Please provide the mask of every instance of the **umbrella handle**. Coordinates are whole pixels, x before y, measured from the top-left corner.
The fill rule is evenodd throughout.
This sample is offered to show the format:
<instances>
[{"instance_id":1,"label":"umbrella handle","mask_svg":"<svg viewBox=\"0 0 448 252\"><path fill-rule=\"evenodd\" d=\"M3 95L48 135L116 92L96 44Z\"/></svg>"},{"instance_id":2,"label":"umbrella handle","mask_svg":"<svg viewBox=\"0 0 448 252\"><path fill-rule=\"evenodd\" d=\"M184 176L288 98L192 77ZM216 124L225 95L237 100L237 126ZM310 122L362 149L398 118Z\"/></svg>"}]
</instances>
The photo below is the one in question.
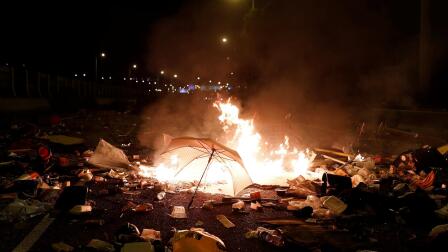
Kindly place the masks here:
<instances>
[{"instance_id":1,"label":"umbrella handle","mask_svg":"<svg viewBox=\"0 0 448 252\"><path fill-rule=\"evenodd\" d=\"M187 209L191 209L190 208L192 204L198 189L198 187L199 187L202 180L210 164L215 151L214 147L213 149L212 147L212 151L207 163L207 164L201 177L198 183L197 187L196 187L192 197L188 205Z\"/></svg>"}]
</instances>

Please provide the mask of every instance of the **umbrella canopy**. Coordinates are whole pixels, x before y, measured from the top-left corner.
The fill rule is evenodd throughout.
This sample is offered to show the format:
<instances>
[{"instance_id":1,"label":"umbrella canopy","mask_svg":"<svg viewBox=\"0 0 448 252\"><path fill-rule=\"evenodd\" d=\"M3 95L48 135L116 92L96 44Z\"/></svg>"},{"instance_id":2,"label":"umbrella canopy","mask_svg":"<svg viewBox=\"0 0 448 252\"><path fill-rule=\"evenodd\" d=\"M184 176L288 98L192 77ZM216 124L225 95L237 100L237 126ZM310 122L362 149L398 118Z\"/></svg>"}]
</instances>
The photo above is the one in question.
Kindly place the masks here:
<instances>
[{"instance_id":1,"label":"umbrella canopy","mask_svg":"<svg viewBox=\"0 0 448 252\"><path fill-rule=\"evenodd\" d=\"M242 159L236 151L221 144L211 139L207 138L179 137L181 138L173 138L168 140L162 153L161 156L165 158L176 156L176 176L182 177L183 174L188 174L189 177L194 177L199 179L204 172L205 176L205 181L207 181L207 177L212 177L215 170L211 169L207 170L208 167L219 166L227 171L232 181L232 194L234 195L253 183L247 171L244 166Z\"/></svg>"}]
</instances>

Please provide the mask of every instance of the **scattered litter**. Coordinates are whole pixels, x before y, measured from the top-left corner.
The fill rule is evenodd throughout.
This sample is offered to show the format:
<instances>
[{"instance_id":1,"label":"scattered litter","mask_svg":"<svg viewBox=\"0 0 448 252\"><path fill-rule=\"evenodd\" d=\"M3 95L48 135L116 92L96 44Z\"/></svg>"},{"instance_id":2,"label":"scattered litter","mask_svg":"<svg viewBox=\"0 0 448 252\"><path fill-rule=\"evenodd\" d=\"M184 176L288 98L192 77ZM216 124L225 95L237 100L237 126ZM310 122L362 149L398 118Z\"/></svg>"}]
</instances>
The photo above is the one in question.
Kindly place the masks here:
<instances>
[{"instance_id":1,"label":"scattered litter","mask_svg":"<svg viewBox=\"0 0 448 252\"><path fill-rule=\"evenodd\" d=\"M120 169L124 168L126 169L129 167L130 163L125 154L122 150L117 148L105 141L105 140L101 139L98 144L94 152L89 159L88 162L93 165L103 168L107 168Z\"/></svg>"},{"instance_id":2,"label":"scattered litter","mask_svg":"<svg viewBox=\"0 0 448 252\"><path fill-rule=\"evenodd\" d=\"M160 231L159 231L152 229L143 229L141 233L140 237L147 241L161 240L161 235Z\"/></svg>"},{"instance_id":3,"label":"scattered litter","mask_svg":"<svg viewBox=\"0 0 448 252\"><path fill-rule=\"evenodd\" d=\"M180 219L187 218L186 211L185 213L185 208L182 206L174 206L171 214L169 215L173 218Z\"/></svg>"},{"instance_id":4,"label":"scattered litter","mask_svg":"<svg viewBox=\"0 0 448 252\"><path fill-rule=\"evenodd\" d=\"M256 230L250 231L245 234L245 237L248 239L253 238L257 238L261 240L265 241L275 246L280 247L284 246L285 242L281 234L278 230L273 230L262 227L258 227Z\"/></svg>"},{"instance_id":5,"label":"scattered litter","mask_svg":"<svg viewBox=\"0 0 448 252\"><path fill-rule=\"evenodd\" d=\"M88 205L77 205L70 209L70 214L77 215L88 213L92 211L92 206Z\"/></svg>"},{"instance_id":6,"label":"scattered litter","mask_svg":"<svg viewBox=\"0 0 448 252\"><path fill-rule=\"evenodd\" d=\"M11 222L18 220L23 220L46 213L51 208L51 204L41 202L37 200L28 199L28 200L16 199L9 204L0 211L0 220Z\"/></svg>"},{"instance_id":7,"label":"scattered litter","mask_svg":"<svg viewBox=\"0 0 448 252\"><path fill-rule=\"evenodd\" d=\"M137 242L142 241L143 238L140 237L141 234L137 226L133 224L128 222L128 223L120 227L116 233L116 237L119 242L124 243L133 242Z\"/></svg>"},{"instance_id":8,"label":"scattered litter","mask_svg":"<svg viewBox=\"0 0 448 252\"><path fill-rule=\"evenodd\" d=\"M250 207L251 209L256 211L261 209L262 207L262 206L257 200L254 204L252 201Z\"/></svg>"},{"instance_id":9,"label":"scattered litter","mask_svg":"<svg viewBox=\"0 0 448 252\"><path fill-rule=\"evenodd\" d=\"M222 215L217 215L216 218L219 222L221 222L222 225L227 228L231 228L235 227L235 223L234 225L226 216Z\"/></svg>"},{"instance_id":10,"label":"scattered litter","mask_svg":"<svg viewBox=\"0 0 448 252\"><path fill-rule=\"evenodd\" d=\"M440 235L448 232L448 224L444 224L442 225L438 225L433 228L430 232L428 236L432 238L434 238Z\"/></svg>"},{"instance_id":11,"label":"scattered litter","mask_svg":"<svg viewBox=\"0 0 448 252\"><path fill-rule=\"evenodd\" d=\"M331 196L327 198L323 203L324 206L329 209L336 215L338 215L345 211L347 207L347 205L342 201L336 197L335 196Z\"/></svg>"},{"instance_id":12,"label":"scattered litter","mask_svg":"<svg viewBox=\"0 0 448 252\"><path fill-rule=\"evenodd\" d=\"M134 209L133 207L133 211L138 212L148 212L154 209L152 204L148 203L144 203L142 204L138 204Z\"/></svg>"},{"instance_id":13,"label":"scattered litter","mask_svg":"<svg viewBox=\"0 0 448 252\"><path fill-rule=\"evenodd\" d=\"M214 200L208 200L204 202L201 208L203 209L210 210L214 208Z\"/></svg>"},{"instance_id":14,"label":"scattered litter","mask_svg":"<svg viewBox=\"0 0 448 252\"><path fill-rule=\"evenodd\" d=\"M84 169L79 173L78 173L77 177L81 179L80 180L84 181L88 181L92 180L93 176L92 172L88 169Z\"/></svg>"},{"instance_id":15,"label":"scattered litter","mask_svg":"<svg viewBox=\"0 0 448 252\"><path fill-rule=\"evenodd\" d=\"M233 204L232 205L232 209L235 210L240 211L244 209L245 205L244 201L240 200L237 200L239 201Z\"/></svg>"},{"instance_id":16,"label":"scattered litter","mask_svg":"<svg viewBox=\"0 0 448 252\"><path fill-rule=\"evenodd\" d=\"M54 243L50 246L52 247L53 251L58 252L69 252L74 251L74 247L71 246L63 242L57 242L59 243Z\"/></svg>"},{"instance_id":17,"label":"scattered litter","mask_svg":"<svg viewBox=\"0 0 448 252\"><path fill-rule=\"evenodd\" d=\"M206 232L201 228L192 228L189 230L181 230L176 232L170 242L171 247L173 252L193 252L191 251L200 252L223 252L227 250L223 241L219 238Z\"/></svg>"},{"instance_id":18,"label":"scattered litter","mask_svg":"<svg viewBox=\"0 0 448 252\"><path fill-rule=\"evenodd\" d=\"M162 191L163 192L159 192L157 195L157 198L159 201L164 199L166 195L166 192Z\"/></svg>"},{"instance_id":19,"label":"scattered litter","mask_svg":"<svg viewBox=\"0 0 448 252\"><path fill-rule=\"evenodd\" d=\"M114 246L111 244L107 242L97 239L92 239L86 246L87 248L91 248L97 250L95 251L108 252L114 252L115 250Z\"/></svg>"}]
</instances>

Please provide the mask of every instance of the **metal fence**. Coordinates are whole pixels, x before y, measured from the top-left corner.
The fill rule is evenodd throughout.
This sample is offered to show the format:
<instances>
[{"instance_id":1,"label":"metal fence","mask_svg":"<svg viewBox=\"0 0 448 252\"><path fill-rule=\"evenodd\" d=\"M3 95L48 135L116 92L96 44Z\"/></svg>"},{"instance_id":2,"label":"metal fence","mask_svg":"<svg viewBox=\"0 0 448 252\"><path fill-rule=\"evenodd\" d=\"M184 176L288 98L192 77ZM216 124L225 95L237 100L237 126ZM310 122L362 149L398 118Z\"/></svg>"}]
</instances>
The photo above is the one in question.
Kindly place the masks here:
<instances>
[{"instance_id":1,"label":"metal fence","mask_svg":"<svg viewBox=\"0 0 448 252\"><path fill-rule=\"evenodd\" d=\"M23 67L0 66L0 97L25 97L34 98L41 97L45 98L78 97L103 97L120 98L135 97L139 93L136 89L129 86L125 81L113 80L92 81L80 79L74 79L56 75L47 74L35 71L31 71Z\"/></svg>"}]
</instances>

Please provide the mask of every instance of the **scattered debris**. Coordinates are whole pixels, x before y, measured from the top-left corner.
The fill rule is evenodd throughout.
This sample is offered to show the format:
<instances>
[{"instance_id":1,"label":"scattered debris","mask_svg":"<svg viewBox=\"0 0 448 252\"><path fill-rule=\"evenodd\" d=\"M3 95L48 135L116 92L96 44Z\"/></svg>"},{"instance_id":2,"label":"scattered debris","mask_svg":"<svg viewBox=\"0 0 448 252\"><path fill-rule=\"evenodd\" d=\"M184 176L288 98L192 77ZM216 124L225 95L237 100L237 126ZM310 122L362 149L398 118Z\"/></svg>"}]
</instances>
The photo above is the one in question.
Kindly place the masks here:
<instances>
[{"instance_id":1,"label":"scattered debris","mask_svg":"<svg viewBox=\"0 0 448 252\"><path fill-rule=\"evenodd\" d=\"M9 204L0 211L0 220L4 221L11 222L19 220L25 220L32 217L44 214L51 209L51 205L46 203L41 202L37 200L28 199L28 200L16 199Z\"/></svg>"},{"instance_id":2,"label":"scattered debris","mask_svg":"<svg viewBox=\"0 0 448 252\"><path fill-rule=\"evenodd\" d=\"M164 199L166 195L166 192L162 191L163 192L159 192L157 195L157 198L159 201Z\"/></svg>"},{"instance_id":3,"label":"scattered debris","mask_svg":"<svg viewBox=\"0 0 448 252\"><path fill-rule=\"evenodd\" d=\"M235 227L235 223L234 225L226 216L222 215L217 215L216 218L219 222L221 222L222 225L227 228L231 228Z\"/></svg>"},{"instance_id":4,"label":"scattered debris","mask_svg":"<svg viewBox=\"0 0 448 252\"><path fill-rule=\"evenodd\" d=\"M69 213L74 215L78 215L88 213L92 211L92 206L88 205L77 205L70 209Z\"/></svg>"},{"instance_id":5,"label":"scattered debris","mask_svg":"<svg viewBox=\"0 0 448 252\"><path fill-rule=\"evenodd\" d=\"M278 230L273 230L262 227L258 227L256 230L250 231L245 234L245 237L249 239L252 238L257 238L267 242L275 246L280 247L284 246L285 242L281 234Z\"/></svg>"},{"instance_id":6,"label":"scattered debris","mask_svg":"<svg viewBox=\"0 0 448 252\"><path fill-rule=\"evenodd\" d=\"M189 230L181 230L176 232L170 242L171 251L182 252L188 252L192 251L201 252L220 252L227 251L226 247L223 241L219 238L206 232L201 228L192 228Z\"/></svg>"},{"instance_id":7,"label":"scattered debris","mask_svg":"<svg viewBox=\"0 0 448 252\"><path fill-rule=\"evenodd\" d=\"M161 235L160 231L159 231L152 229L143 229L141 233L140 237L147 241L161 240Z\"/></svg>"},{"instance_id":8,"label":"scattered debris","mask_svg":"<svg viewBox=\"0 0 448 252\"><path fill-rule=\"evenodd\" d=\"M92 239L86 246L87 248L91 248L95 250L95 251L108 252L114 252L115 250L114 246L111 244L107 242L97 239Z\"/></svg>"},{"instance_id":9,"label":"scattered debris","mask_svg":"<svg viewBox=\"0 0 448 252\"><path fill-rule=\"evenodd\" d=\"M134 207L136 208L133 208L133 211L138 212L148 212L154 209L153 205L149 203L142 203L144 204L139 204Z\"/></svg>"},{"instance_id":10,"label":"scattered debris","mask_svg":"<svg viewBox=\"0 0 448 252\"><path fill-rule=\"evenodd\" d=\"M51 246L53 250L53 251L58 252L69 252L74 251L74 247L71 246L63 242L58 242L60 243L53 243Z\"/></svg>"},{"instance_id":11,"label":"scattered debris","mask_svg":"<svg viewBox=\"0 0 448 252\"><path fill-rule=\"evenodd\" d=\"M236 203L232 204L232 209L238 211L244 210L245 206L245 205L244 201L240 200L239 199Z\"/></svg>"},{"instance_id":12,"label":"scattered debris","mask_svg":"<svg viewBox=\"0 0 448 252\"><path fill-rule=\"evenodd\" d=\"M331 210L335 215L339 215L346 210L347 206L345 203L336 197L334 196L330 196L324 200L322 204L327 208Z\"/></svg>"},{"instance_id":13,"label":"scattered debris","mask_svg":"<svg viewBox=\"0 0 448 252\"><path fill-rule=\"evenodd\" d=\"M181 219L187 218L186 211L185 213L185 208L182 206L174 206L171 214L170 215L172 218Z\"/></svg>"},{"instance_id":14,"label":"scattered debris","mask_svg":"<svg viewBox=\"0 0 448 252\"><path fill-rule=\"evenodd\" d=\"M126 169L129 167L130 163L125 154L122 150L115 147L107 142L103 139L101 139L98 144L94 152L88 160L89 163L98 167L104 168L121 169Z\"/></svg>"}]
</instances>

